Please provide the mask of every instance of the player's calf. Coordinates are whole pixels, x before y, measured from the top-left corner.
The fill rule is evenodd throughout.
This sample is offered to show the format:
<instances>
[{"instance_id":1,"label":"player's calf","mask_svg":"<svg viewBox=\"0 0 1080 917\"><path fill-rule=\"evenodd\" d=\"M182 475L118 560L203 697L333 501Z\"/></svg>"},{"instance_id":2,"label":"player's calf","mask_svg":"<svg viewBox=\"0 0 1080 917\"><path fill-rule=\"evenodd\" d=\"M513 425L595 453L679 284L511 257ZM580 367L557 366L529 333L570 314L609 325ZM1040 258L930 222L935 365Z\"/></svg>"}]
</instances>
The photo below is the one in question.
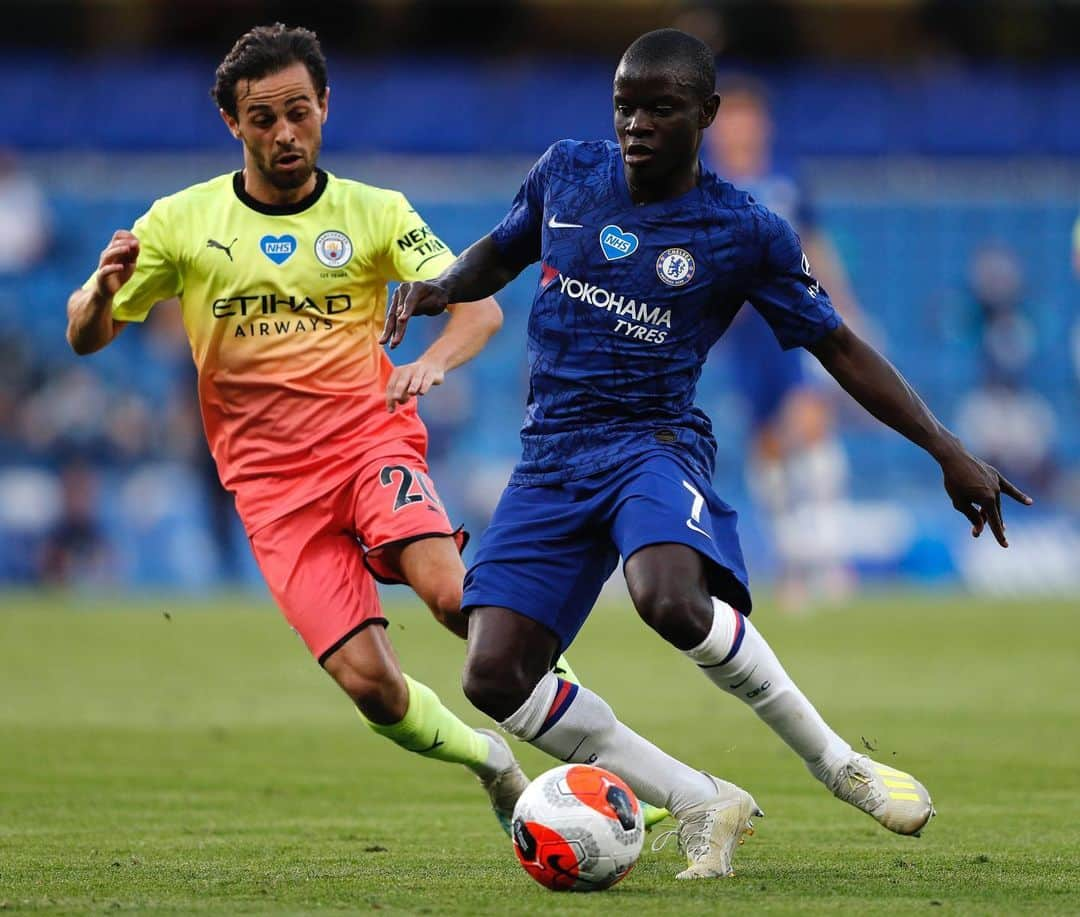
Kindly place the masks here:
<instances>
[{"instance_id":1,"label":"player's calf","mask_svg":"<svg viewBox=\"0 0 1080 917\"><path fill-rule=\"evenodd\" d=\"M843 738L833 731L787 673L763 637L745 616L718 599L714 599L714 616L708 637L686 653L715 685L744 702L804 760L809 771L836 796L870 815L887 829L902 834L918 834L935 812L927 789L911 775L856 754Z\"/></svg>"},{"instance_id":2,"label":"player's calf","mask_svg":"<svg viewBox=\"0 0 1080 917\"><path fill-rule=\"evenodd\" d=\"M364 717L370 722L388 724L397 722L405 716L408 706L409 693L407 684L382 628L373 625L361 631L323 661L324 668L356 705Z\"/></svg>"}]
</instances>

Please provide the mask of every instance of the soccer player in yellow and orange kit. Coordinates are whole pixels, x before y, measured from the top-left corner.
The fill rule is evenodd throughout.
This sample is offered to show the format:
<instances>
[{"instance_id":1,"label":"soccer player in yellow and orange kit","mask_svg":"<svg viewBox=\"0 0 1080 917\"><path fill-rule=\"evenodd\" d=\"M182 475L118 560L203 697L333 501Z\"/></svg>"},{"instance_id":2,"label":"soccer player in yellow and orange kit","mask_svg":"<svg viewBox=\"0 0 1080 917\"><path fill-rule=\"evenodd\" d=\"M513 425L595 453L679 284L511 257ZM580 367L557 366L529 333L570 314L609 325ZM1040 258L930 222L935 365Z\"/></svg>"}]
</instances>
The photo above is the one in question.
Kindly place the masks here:
<instances>
[{"instance_id":1,"label":"soccer player in yellow and orange kit","mask_svg":"<svg viewBox=\"0 0 1080 917\"><path fill-rule=\"evenodd\" d=\"M118 230L102 253L97 270L68 300L68 342L79 355L95 352L110 343L128 323L143 321L156 302L178 296L198 373L198 390L205 431L223 483L234 495L257 561L277 604L319 662L351 698L372 730L423 756L464 764L480 778L504 827L527 780L501 736L466 726L427 687L403 674L386 633L374 580L408 583L446 627L464 638L467 626L460 613L462 532L454 530L427 474L425 429L416 412L416 398L443 381L444 373L474 356L502 322L494 299L456 305L439 339L415 362L394 368L378 341L388 281L431 279L453 262L453 256L401 194L338 178L316 167L329 100L325 59L313 32L277 24L253 29L240 38L218 68L213 93L227 127L243 146L243 168L159 200L128 231Z\"/></svg>"}]
</instances>

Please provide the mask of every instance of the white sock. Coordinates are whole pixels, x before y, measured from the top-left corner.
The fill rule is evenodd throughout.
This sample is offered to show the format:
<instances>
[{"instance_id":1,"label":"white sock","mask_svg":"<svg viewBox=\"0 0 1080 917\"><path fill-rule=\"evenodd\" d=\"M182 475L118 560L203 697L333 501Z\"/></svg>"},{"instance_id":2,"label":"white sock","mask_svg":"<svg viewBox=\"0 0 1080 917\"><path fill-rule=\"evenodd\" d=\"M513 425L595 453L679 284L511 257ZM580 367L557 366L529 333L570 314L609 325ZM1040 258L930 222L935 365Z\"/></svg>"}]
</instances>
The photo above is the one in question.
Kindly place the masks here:
<instances>
[{"instance_id":1,"label":"white sock","mask_svg":"<svg viewBox=\"0 0 1080 917\"><path fill-rule=\"evenodd\" d=\"M713 598L714 618L710 633L702 643L685 652L714 684L748 704L806 763L808 768L816 778L825 783L838 762L852 755L852 747L831 729L786 672L765 640L747 618L719 599Z\"/></svg>"},{"instance_id":2,"label":"white sock","mask_svg":"<svg viewBox=\"0 0 1080 917\"><path fill-rule=\"evenodd\" d=\"M716 798L717 788L709 777L670 756L617 720L610 706L594 692L547 673L526 702L500 725L509 733L566 762L595 764L621 776L642 800L675 814L685 808Z\"/></svg>"}]
</instances>

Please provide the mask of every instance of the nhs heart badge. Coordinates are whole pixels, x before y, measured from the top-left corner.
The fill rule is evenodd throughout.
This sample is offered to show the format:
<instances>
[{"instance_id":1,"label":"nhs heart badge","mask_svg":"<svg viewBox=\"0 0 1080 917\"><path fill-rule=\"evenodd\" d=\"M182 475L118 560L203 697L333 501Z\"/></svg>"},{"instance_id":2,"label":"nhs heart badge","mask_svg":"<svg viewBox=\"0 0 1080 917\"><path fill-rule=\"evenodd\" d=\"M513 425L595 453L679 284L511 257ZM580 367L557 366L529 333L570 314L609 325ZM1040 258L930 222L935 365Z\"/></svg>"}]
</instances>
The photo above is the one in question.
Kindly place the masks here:
<instances>
[{"instance_id":1,"label":"nhs heart badge","mask_svg":"<svg viewBox=\"0 0 1080 917\"><path fill-rule=\"evenodd\" d=\"M610 261L622 259L634 253L638 247L639 241L637 235L628 232L624 232L617 225L611 224L604 227L600 233L600 244L605 257Z\"/></svg>"},{"instance_id":2,"label":"nhs heart badge","mask_svg":"<svg viewBox=\"0 0 1080 917\"><path fill-rule=\"evenodd\" d=\"M276 264L281 265L295 252L297 245L296 239L291 235L283 235L279 237L267 235L260 239L260 248L267 257Z\"/></svg>"}]
</instances>

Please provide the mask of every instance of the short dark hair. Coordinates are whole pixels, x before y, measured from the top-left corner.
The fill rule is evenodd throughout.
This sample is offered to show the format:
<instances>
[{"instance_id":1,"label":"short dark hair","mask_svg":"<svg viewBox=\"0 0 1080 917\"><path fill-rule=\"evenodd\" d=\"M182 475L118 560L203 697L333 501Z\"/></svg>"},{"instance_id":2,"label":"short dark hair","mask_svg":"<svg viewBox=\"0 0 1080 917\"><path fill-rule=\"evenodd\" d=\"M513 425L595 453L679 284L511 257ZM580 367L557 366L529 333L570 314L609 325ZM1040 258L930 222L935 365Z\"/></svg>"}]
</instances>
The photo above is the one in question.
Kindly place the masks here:
<instances>
[{"instance_id":1,"label":"short dark hair","mask_svg":"<svg viewBox=\"0 0 1080 917\"><path fill-rule=\"evenodd\" d=\"M716 70L713 51L706 43L691 35L676 29L666 28L645 33L634 41L623 54L619 66L631 70L665 70L679 83L690 86L700 99L705 99L715 91Z\"/></svg>"},{"instance_id":2,"label":"short dark hair","mask_svg":"<svg viewBox=\"0 0 1080 917\"><path fill-rule=\"evenodd\" d=\"M239 38L216 70L215 81L211 94L218 106L233 118L237 117L236 85L239 81L260 79L270 74L277 73L295 63L304 63L311 77L319 99L323 98L327 85L327 70L326 61L315 33L302 27L288 27L279 22L272 25L255 27Z\"/></svg>"}]
</instances>

